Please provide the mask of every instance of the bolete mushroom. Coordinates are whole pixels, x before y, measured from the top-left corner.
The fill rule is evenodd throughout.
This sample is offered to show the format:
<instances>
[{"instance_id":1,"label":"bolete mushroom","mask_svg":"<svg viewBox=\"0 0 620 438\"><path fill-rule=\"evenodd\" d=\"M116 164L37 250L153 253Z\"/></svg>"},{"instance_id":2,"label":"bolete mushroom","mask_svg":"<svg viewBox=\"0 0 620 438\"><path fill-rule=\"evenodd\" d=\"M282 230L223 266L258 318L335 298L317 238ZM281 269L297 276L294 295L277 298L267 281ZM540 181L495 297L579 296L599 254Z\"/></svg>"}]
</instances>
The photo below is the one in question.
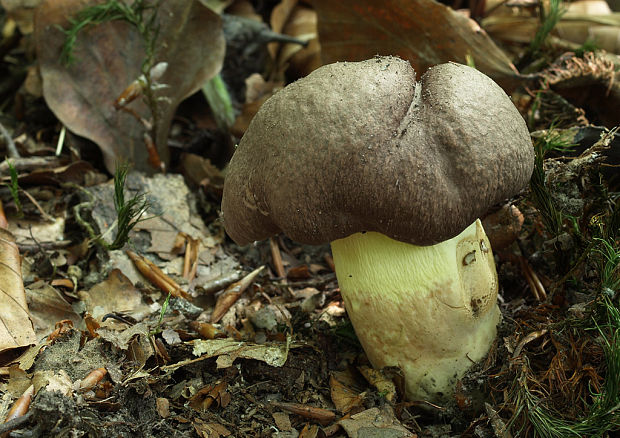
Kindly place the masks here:
<instances>
[{"instance_id":1,"label":"bolete mushroom","mask_svg":"<svg viewBox=\"0 0 620 438\"><path fill-rule=\"evenodd\" d=\"M409 63L396 57L378 57L360 62L345 62L326 65L278 92L261 107L241 141L229 165L225 181L222 208L226 231L237 244L246 244L283 232L296 241L309 244L331 242L338 282L350 319L369 359L375 367L396 366L403 370L409 399L443 400L453 393L455 384L472 364L485 356L495 337L500 314L497 304L498 283L491 247L478 218L494 204L517 193L528 183L535 162L529 134L523 119L503 90L485 75L472 68L450 62L430 68L418 82Z\"/></svg>"}]
</instances>

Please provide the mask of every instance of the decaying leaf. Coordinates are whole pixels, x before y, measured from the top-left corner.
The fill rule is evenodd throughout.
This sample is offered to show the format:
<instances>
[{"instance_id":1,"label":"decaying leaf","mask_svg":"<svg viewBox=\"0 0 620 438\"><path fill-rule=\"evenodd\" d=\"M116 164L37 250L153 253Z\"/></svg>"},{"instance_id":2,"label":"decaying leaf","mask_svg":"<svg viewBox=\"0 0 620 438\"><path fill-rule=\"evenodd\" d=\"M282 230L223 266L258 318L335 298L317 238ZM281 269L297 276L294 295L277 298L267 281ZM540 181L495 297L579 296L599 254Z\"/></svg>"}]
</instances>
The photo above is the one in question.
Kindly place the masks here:
<instances>
[{"instance_id":1,"label":"decaying leaf","mask_svg":"<svg viewBox=\"0 0 620 438\"><path fill-rule=\"evenodd\" d=\"M35 39L42 78L44 96L49 107L70 130L95 142L102 150L108 170L113 171L115 160L122 158L132 160L138 169L148 169L148 154L144 142L145 126L125 111L116 111L114 102L127 86L140 76L140 68L144 58L143 41L135 29L125 22L115 21L89 27L79 33L74 54L76 61L69 67L60 62L60 53L65 37L61 29L68 27L68 18L85 7L101 2L97 0L46 0L37 10L35 25ZM197 90L220 70L224 53L224 40L219 16L196 0L184 2L162 2L158 10L159 41L155 55L155 64L166 61L169 67L158 82L167 85L155 91L158 98L158 127L155 139L159 156L167 163L167 137L171 119L178 104L185 98ZM152 118L144 102L139 99L131 104L131 110L147 121Z\"/></svg>"},{"instance_id":2,"label":"decaying leaf","mask_svg":"<svg viewBox=\"0 0 620 438\"><path fill-rule=\"evenodd\" d=\"M417 73L421 75L430 66L449 61L454 61L465 64L468 54L473 60L477 68L494 79L499 80L515 76L515 70L506 54L496 46L483 29L474 21L448 7L433 0L390 0L379 2L368 0L360 0L353 3L327 0L316 0L314 5L318 15L318 26L323 62L326 64L338 61L360 61L376 55L397 55L410 61Z\"/></svg>"},{"instance_id":3,"label":"decaying leaf","mask_svg":"<svg viewBox=\"0 0 620 438\"><path fill-rule=\"evenodd\" d=\"M283 366L287 359L291 341L290 336L287 336L287 342L278 344L258 344L250 342L241 342L230 338L207 340L197 340L193 341L193 354L204 359L218 356L217 363L218 368L226 368L232 366L233 362L238 358L259 360L271 366L278 367Z\"/></svg>"},{"instance_id":4,"label":"decaying leaf","mask_svg":"<svg viewBox=\"0 0 620 438\"><path fill-rule=\"evenodd\" d=\"M99 283L94 286L88 291L83 291L79 292L79 296L84 302L87 310L94 318L100 322L103 316L112 312L121 312L139 321L152 312L152 309L143 301L141 292L136 289L129 279L117 269L111 271L106 280Z\"/></svg>"},{"instance_id":5,"label":"decaying leaf","mask_svg":"<svg viewBox=\"0 0 620 438\"><path fill-rule=\"evenodd\" d=\"M198 411L206 411L213 405L220 407L226 407L230 401L231 397L227 390L228 385L226 381L224 381L211 385L206 385L195 393L189 400L189 405L194 409Z\"/></svg>"},{"instance_id":6,"label":"decaying leaf","mask_svg":"<svg viewBox=\"0 0 620 438\"><path fill-rule=\"evenodd\" d=\"M342 372L333 372L330 378L330 388L331 398L337 410L343 414L348 414L353 408L361 408L365 397L365 393L361 393L353 389L352 384L353 380L350 372L344 371Z\"/></svg>"},{"instance_id":7,"label":"decaying leaf","mask_svg":"<svg viewBox=\"0 0 620 438\"><path fill-rule=\"evenodd\" d=\"M74 310L60 291L46 282L41 280L29 285L26 291L28 304L30 309L35 330L39 338L47 336L54 331L55 326L59 321L68 320L77 326L82 319Z\"/></svg>"},{"instance_id":8,"label":"decaying leaf","mask_svg":"<svg viewBox=\"0 0 620 438\"><path fill-rule=\"evenodd\" d=\"M386 404L380 409L375 407L351 416L338 422L345 430L350 438L360 438L369 436L384 437L414 437L416 436L401 425L394 415L391 408Z\"/></svg>"},{"instance_id":9,"label":"decaying leaf","mask_svg":"<svg viewBox=\"0 0 620 438\"><path fill-rule=\"evenodd\" d=\"M366 379L369 383L376 387L378 392L382 394L389 402L396 400L396 387L392 380L380 370L375 369L367 366L360 366L358 368L360 372Z\"/></svg>"},{"instance_id":10,"label":"decaying leaf","mask_svg":"<svg viewBox=\"0 0 620 438\"><path fill-rule=\"evenodd\" d=\"M0 299L2 303L2 310L0 314L0 354L13 349L27 346L36 343L36 339L32 323L29 316L24 287L21 275L21 264L19 250L11 233L0 227Z\"/></svg>"}]
</instances>

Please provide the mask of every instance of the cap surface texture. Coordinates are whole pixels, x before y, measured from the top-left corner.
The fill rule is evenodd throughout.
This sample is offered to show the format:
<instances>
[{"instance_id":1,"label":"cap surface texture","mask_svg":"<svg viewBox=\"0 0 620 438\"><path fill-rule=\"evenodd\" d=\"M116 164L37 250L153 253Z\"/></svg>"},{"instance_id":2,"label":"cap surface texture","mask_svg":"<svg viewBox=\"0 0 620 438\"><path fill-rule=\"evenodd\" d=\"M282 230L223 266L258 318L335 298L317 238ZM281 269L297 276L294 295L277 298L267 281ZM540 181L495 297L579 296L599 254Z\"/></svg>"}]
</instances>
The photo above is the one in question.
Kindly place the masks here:
<instances>
[{"instance_id":1,"label":"cap surface texture","mask_svg":"<svg viewBox=\"0 0 620 438\"><path fill-rule=\"evenodd\" d=\"M222 208L226 231L239 244L246 244L281 232L302 243L315 244L332 241L362 231L377 231L397 240L418 245L430 245L454 237L494 204L515 194L527 184L533 170L534 154L525 122L504 91L488 77L472 68L454 63L443 64L430 68L418 83L409 62L393 57L378 57L366 61L337 63L324 66L278 92L263 105L250 124L231 161L225 181Z\"/></svg>"}]
</instances>

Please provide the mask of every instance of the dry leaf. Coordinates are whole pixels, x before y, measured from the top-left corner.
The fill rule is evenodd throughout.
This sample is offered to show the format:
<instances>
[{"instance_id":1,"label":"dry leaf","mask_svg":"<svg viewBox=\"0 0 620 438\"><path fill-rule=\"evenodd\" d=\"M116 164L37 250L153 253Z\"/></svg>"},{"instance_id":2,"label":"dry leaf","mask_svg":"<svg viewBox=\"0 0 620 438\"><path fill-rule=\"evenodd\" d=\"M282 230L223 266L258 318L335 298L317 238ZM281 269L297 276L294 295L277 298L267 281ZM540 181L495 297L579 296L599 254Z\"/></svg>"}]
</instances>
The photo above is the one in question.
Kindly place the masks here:
<instances>
[{"instance_id":1,"label":"dry leaf","mask_svg":"<svg viewBox=\"0 0 620 438\"><path fill-rule=\"evenodd\" d=\"M376 55L397 55L409 61L419 75L432 65L450 61L466 64L466 56L470 55L478 69L496 80L507 79L516 75L515 69L506 54L496 46L483 29L474 21L446 6L432 0L388 0L381 2L369 0L359 0L353 3L328 0L316 0L314 5L318 15L318 26L323 62L326 64L338 61L358 61L370 58Z\"/></svg>"},{"instance_id":2,"label":"dry leaf","mask_svg":"<svg viewBox=\"0 0 620 438\"><path fill-rule=\"evenodd\" d=\"M163 292L179 298L191 299L191 296L185 291L171 278L152 262L146 258L135 253L127 249L126 253L133 262L142 275Z\"/></svg>"},{"instance_id":3,"label":"dry leaf","mask_svg":"<svg viewBox=\"0 0 620 438\"><path fill-rule=\"evenodd\" d=\"M376 388L379 393L383 394L386 399L390 402L396 401L396 387L393 381L380 370L377 370L367 366L360 366L358 368L361 373L366 379L366 380Z\"/></svg>"},{"instance_id":4,"label":"dry leaf","mask_svg":"<svg viewBox=\"0 0 620 438\"><path fill-rule=\"evenodd\" d=\"M206 423L198 418L194 418L192 422L195 431L199 437L204 438L218 438L232 435L231 432L222 425L218 423Z\"/></svg>"},{"instance_id":5,"label":"dry leaf","mask_svg":"<svg viewBox=\"0 0 620 438\"><path fill-rule=\"evenodd\" d=\"M216 407L226 407L230 400L230 395L227 391L228 383L224 381L213 385L209 385L205 386L196 392L189 400L189 404L195 411L206 411L215 403Z\"/></svg>"},{"instance_id":6,"label":"dry leaf","mask_svg":"<svg viewBox=\"0 0 620 438\"><path fill-rule=\"evenodd\" d=\"M238 358L260 360L271 366L278 367L283 366L287 359L290 345L290 337L287 337L287 342L278 344L258 344L247 342L236 341L229 338L224 339L202 340L196 340L191 342L193 345L193 354L203 359L214 357L218 357L217 362L217 368L226 368L232 366L233 362ZM173 365L166 368L175 367Z\"/></svg>"},{"instance_id":7,"label":"dry leaf","mask_svg":"<svg viewBox=\"0 0 620 438\"><path fill-rule=\"evenodd\" d=\"M95 142L102 150L108 170L113 171L115 160L121 158L132 159L138 169L148 169L148 155L144 141L145 128L141 122L126 112L114 110L113 103L125 88L140 76L140 68L144 58L143 42L137 31L126 22L116 21L89 27L78 35L74 56L76 61L68 67L61 63L59 55L65 37L59 26L67 28L69 17L86 6L101 2L93 0L46 0L37 10L35 30L35 37L45 99L49 107L70 130ZM160 158L166 163L168 158L167 137L171 120L178 103L197 90L220 70L224 54L224 42L220 17L197 1L162 2L158 14L159 38L154 64L167 61L169 67L158 82L168 86L156 92L159 99L159 124L155 140ZM130 105L131 110L145 119L150 119L150 113L143 101L139 99Z\"/></svg>"},{"instance_id":8,"label":"dry leaf","mask_svg":"<svg viewBox=\"0 0 620 438\"><path fill-rule=\"evenodd\" d=\"M362 407L365 396L365 393L361 393L353 389L352 386L353 379L349 371L343 372L333 372L330 378L330 390L332 402L338 411L343 414L349 413L352 409Z\"/></svg>"},{"instance_id":9,"label":"dry leaf","mask_svg":"<svg viewBox=\"0 0 620 438\"><path fill-rule=\"evenodd\" d=\"M389 405L384 405L381 410L375 407L351 416L350 418L344 419L338 422L345 430L347 434L350 438L361 438L369 436L390 438L413 437L417 436L403 427L395 417Z\"/></svg>"},{"instance_id":10,"label":"dry leaf","mask_svg":"<svg viewBox=\"0 0 620 438\"><path fill-rule=\"evenodd\" d=\"M26 291L27 299L37 336L40 338L48 335L53 331L56 324L60 321L65 320L69 320L76 326L80 323L81 317L74 310L68 301L64 298L63 294L48 283L44 281L39 281L29 285Z\"/></svg>"},{"instance_id":11,"label":"dry leaf","mask_svg":"<svg viewBox=\"0 0 620 438\"><path fill-rule=\"evenodd\" d=\"M121 271L115 269L111 271L106 279L92 287L89 291L80 291L79 296L84 302L87 310L92 316L96 320L100 322L105 315L113 312L121 312L132 317L138 321L151 314L151 308L142 300L142 294Z\"/></svg>"},{"instance_id":12,"label":"dry leaf","mask_svg":"<svg viewBox=\"0 0 620 438\"><path fill-rule=\"evenodd\" d=\"M32 323L29 316L21 273L21 263L19 251L12 233L0 227L0 295L2 303L2 310L0 314L0 354L13 349L28 346L37 342Z\"/></svg>"},{"instance_id":13,"label":"dry leaf","mask_svg":"<svg viewBox=\"0 0 620 438\"><path fill-rule=\"evenodd\" d=\"M165 398L160 397L156 398L156 409L161 418L167 418L170 414L170 403L168 399L166 398Z\"/></svg>"},{"instance_id":14,"label":"dry leaf","mask_svg":"<svg viewBox=\"0 0 620 438\"><path fill-rule=\"evenodd\" d=\"M272 414L276 427L281 431L288 431L292 430L292 425L288 414L284 412L274 412Z\"/></svg>"},{"instance_id":15,"label":"dry leaf","mask_svg":"<svg viewBox=\"0 0 620 438\"><path fill-rule=\"evenodd\" d=\"M293 37L303 41L307 41L308 45L304 47L299 44L289 43L284 44L272 43L268 45L269 53L276 62L276 71L282 73L290 63L293 77L303 77L322 65L320 55L320 46L317 33L317 15L315 11L303 5L299 5L297 0L284 0L273 9L270 22L273 31Z\"/></svg>"}]
</instances>

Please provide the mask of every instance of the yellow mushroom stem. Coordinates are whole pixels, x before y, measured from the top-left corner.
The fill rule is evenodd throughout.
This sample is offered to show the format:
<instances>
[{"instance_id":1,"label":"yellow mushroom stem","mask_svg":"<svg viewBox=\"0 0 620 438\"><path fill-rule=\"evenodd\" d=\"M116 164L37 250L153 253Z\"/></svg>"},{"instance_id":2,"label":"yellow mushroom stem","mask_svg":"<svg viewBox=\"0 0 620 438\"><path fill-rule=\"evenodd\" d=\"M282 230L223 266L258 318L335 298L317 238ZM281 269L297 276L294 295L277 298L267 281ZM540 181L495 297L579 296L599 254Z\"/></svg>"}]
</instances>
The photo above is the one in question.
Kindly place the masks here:
<instances>
[{"instance_id":1,"label":"yellow mushroom stem","mask_svg":"<svg viewBox=\"0 0 620 438\"><path fill-rule=\"evenodd\" d=\"M489 241L478 219L458 236L435 245L422 247L397 241L377 232L357 233L331 243L338 282L345 305L358 337L370 361L376 369L392 365L401 368L406 380L407 397L411 400L445 401L453 395L455 384L473 364L485 356L496 335L496 327L501 317L497 302L497 274Z\"/></svg>"}]
</instances>

